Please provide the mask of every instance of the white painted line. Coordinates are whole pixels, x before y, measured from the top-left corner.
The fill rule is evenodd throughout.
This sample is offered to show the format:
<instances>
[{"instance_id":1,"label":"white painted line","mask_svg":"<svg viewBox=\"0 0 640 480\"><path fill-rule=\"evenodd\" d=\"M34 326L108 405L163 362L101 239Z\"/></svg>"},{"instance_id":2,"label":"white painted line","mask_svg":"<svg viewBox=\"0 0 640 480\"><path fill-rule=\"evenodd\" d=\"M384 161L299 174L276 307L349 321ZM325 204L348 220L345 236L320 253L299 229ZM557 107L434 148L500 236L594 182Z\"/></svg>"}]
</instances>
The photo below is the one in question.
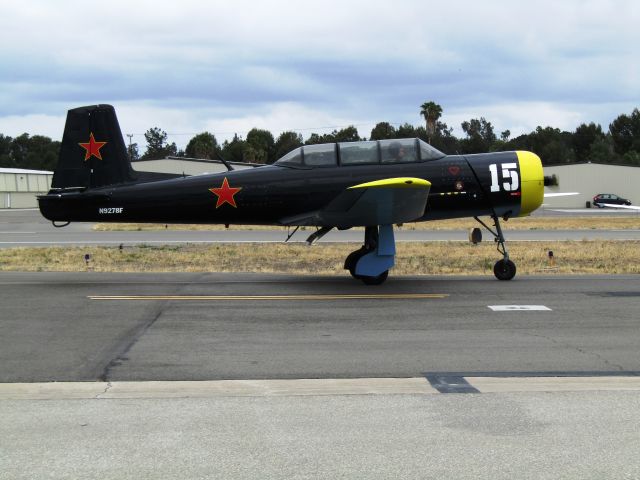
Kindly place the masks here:
<instances>
[{"instance_id":1,"label":"white painted line","mask_svg":"<svg viewBox=\"0 0 640 480\"><path fill-rule=\"evenodd\" d=\"M494 311L551 311L551 309L543 305L490 305L487 307Z\"/></svg>"},{"instance_id":2,"label":"white painted line","mask_svg":"<svg viewBox=\"0 0 640 480\"><path fill-rule=\"evenodd\" d=\"M29 383L10 383L0 384L0 400L25 400L42 399L46 400L69 399L108 399L131 398L204 398L224 396L230 397L299 396L354 395L425 394L439 394L423 376L414 378L384 378L256 380L185 381L112 382L73 382Z\"/></svg>"}]
</instances>

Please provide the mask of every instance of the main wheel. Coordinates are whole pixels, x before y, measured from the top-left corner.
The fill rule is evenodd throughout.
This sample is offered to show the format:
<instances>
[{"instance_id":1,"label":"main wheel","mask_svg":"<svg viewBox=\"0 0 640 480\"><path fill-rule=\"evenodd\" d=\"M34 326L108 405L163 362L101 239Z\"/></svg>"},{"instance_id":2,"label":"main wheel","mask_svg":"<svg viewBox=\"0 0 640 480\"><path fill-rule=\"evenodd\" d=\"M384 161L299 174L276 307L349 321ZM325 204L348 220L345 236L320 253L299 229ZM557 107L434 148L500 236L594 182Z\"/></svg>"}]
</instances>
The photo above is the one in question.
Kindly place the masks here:
<instances>
[{"instance_id":1,"label":"main wheel","mask_svg":"<svg viewBox=\"0 0 640 480\"><path fill-rule=\"evenodd\" d=\"M514 263L510 260L505 260L503 259L496 262L494 266L494 274L498 280L510 280L515 277L516 271L516 267Z\"/></svg>"},{"instance_id":2,"label":"main wheel","mask_svg":"<svg viewBox=\"0 0 640 480\"><path fill-rule=\"evenodd\" d=\"M368 253L370 251L363 246L359 249L349 254L345 261L344 265L344 269L348 269L353 278L360 279L361 277L355 274L356 266L361 257Z\"/></svg>"},{"instance_id":3,"label":"main wheel","mask_svg":"<svg viewBox=\"0 0 640 480\"><path fill-rule=\"evenodd\" d=\"M364 284L369 285L379 285L383 283L387 280L388 274L388 270L384 271L384 272L377 276L360 276L356 277L363 281Z\"/></svg>"}]
</instances>

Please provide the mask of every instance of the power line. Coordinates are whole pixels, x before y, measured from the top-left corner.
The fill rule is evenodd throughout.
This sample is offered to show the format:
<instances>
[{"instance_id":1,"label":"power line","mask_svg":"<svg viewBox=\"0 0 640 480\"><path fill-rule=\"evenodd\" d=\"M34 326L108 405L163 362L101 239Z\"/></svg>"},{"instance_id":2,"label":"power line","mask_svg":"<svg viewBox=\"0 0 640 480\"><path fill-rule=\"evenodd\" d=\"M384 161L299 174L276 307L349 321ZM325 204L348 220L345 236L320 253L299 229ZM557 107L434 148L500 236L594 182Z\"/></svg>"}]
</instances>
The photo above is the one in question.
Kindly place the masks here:
<instances>
[{"instance_id":1,"label":"power line","mask_svg":"<svg viewBox=\"0 0 640 480\"><path fill-rule=\"evenodd\" d=\"M342 125L322 126L299 128L286 128L281 131L288 131L303 132L317 130L327 130L331 129L334 130L352 127L365 127L370 125L384 122L369 122L370 123L365 123ZM169 136L194 136L204 132L200 131L198 132L164 132ZM233 135L238 134L238 131L216 132L212 132L217 135ZM393 126L401 126L406 124L408 122L385 122ZM144 133L136 133L128 134L126 135L139 136L144 136L146 132ZM239 133L246 135L249 131Z\"/></svg>"}]
</instances>

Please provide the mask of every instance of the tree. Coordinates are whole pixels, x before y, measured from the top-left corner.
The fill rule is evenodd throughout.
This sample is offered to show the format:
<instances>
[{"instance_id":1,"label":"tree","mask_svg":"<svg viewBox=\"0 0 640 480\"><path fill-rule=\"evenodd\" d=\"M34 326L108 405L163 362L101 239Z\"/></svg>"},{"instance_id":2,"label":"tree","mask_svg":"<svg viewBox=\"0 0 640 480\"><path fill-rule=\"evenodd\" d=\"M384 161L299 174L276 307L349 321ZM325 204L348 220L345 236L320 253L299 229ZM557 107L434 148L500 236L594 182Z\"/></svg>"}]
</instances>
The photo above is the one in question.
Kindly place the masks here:
<instances>
[{"instance_id":1,"label":"tree","mask_svg":"<svg viewBox=\"0 0 640 480\"><path fill-rule=\"evenodd\" d=\"M453 135L453 129L448 127L446 123L438 121L436 125L435 135L432 139L431 145L443 152L449 154L454 154L458 152L460 148L458 138Z\"/></svg>"},{"instance_id":2,"label":"tree","mask_svg":"<svg viewBox=\"0 0 640 480\"><path fill-rule=\"evenodd\" d=\"M27 157L26 167L20 167L23 168L47 170L53 171L57 167L61 142L57 141L52 141L49 137L38 135L34 135L30 138L29 151Z\"/></svg>"},{"instance_id":3,"label":"tree","mask_svg":"<svg viewBox=\"0 0 640 480\"><path fill-rule=\"evenodd\" d=\"M623 155L631 150L640 151L640 112L636 107L630 115L623 114L619 116L610 124L609 129L613 142L615 150L618 154Z\"/></svg>"},{"instance_id":4,"label":"tree","mask_svg":"<svg viewBox=\"0 0 640 480\"><path fill-rule=\"evenodd\" d=\"M12 140L9 148L8 159L8 165L16 168L46 170L52 170L56 168L60 147L60 142L52 140L48 137L38 135L30 136L26 132Z\"/></svg>"},{"instance_id":5,"label":"tree","mask_svg":"<svg viewBox=\"0 0 640 480\"><path fill-rule=\"evenodd\" d=\"M333 130L332 134L335 142L346 142L359 141L364 140L359 135L356 127L352 125L337 131Z\"/></svg>"},{"instance_id":6,"label":"tree","mask_svg":"<svg viewBox=\"0 0 640 480\"><path fill-rule=\"evenodd\" d=\"M586 159L590 154L592 145L596 140L604 138L604 134L600 125L597 125L592 122L588 124L583 123L578 126L572 136L572 143L575 154L578 161Z\"/></svg>"},{"instance_id":7,"label":"tree","mask_svg":"<svg viewBox=\"0 0 640 480\"><path fill-rule=\"evenodd\" d=\"M274 146L275 154L275 159L279 159L291 151L303 145L302 135L292 131L286 131L281 133L275 142Z\"/></svg>"},{"instance_id":8,"label":"tree","mask_svg":"<svg viewBox=\"0 0 640 480\"><path fill-rule=\"evenodd\" d=\"M617 158L611 138L601 135L594 140L589 146L589 151L586 157L590 163L611 163L615 162ZM579 156L578 159L582 160L584 157Z\"/></svg>"},{"instance_id":9,"label":"tree","mask_svg":"<svg viewBox=\"0 0 640 480\"><path fill-rule=\"evenodd\" d=\"M306 145L327 143L344 142L358 141L365 140L359 136L359 135L356 127L351 125L340 130L334 130L330 133L319 135L321 134L313 133L305 142Z\"/></svg>"},{"instance_id":10,"label":"tree","mask_svg":"<svg viewBox=\"0 0 640 480\"><path fill-rule=\"evenodd\" d=\"M489 151L497 139L492 124L483 117L479 119L473 119L464 122L460 125L467 136L468 137L460 142L463 153L480 153Z\"/></svg>"},{"instance_id":11,"label":"tree","mask_svg":"<svg viewBox=\"0 0 640 480\"><path fill-rule=\"evenodd\" d=\"M321 135L317 133L312 133L309 138L305 141L305 145L319 144L326 143L335 143L335 134L336 133L335 129L333 133L323 134Z\"/></svg>"},{"instance_id":12,"label":"tree","mask_svg":"<svg viewBox=\"0 0 640 480\"><path fill-rule=\"evenodd\" d=\"M404 123L398 127L396 132L397 136L396 138L414 138L418 136L417 128L408 123Z\"/></svg>"},{"instance_id":13,"label":"tree","mask_svg":"<svg viewBox=\"0 0 640 480\"><path fill-rule=\"evenodd\" d=\"M11 156L11 145L13 140L10 136L6 136L0 133L0 167L14 168L13 160Z\"/></svg>"},{"instance_id":14,"label":"tree","mask_svg":"<svg viewBox=\"0 0 640 480\"><path fill-rule=\"evenodd\" d=\"M625 154L622 160L624 163L632 165L639 166L640 168L640 155L639 151L631 150Z\"/></svg>"},{"instance_id":15,"label":"tree","mask_svg":"<svg viewBox=\"0 0 640 480\"><path fill-rule=\"evenodd\" d=\"M130 161L133 162L140 160L140 156L137 143L132 143L127 146L127 151Z\"/></svg>"},{"instance_id":16,"label":"tree","mask_svg":"<svg viewBox=\"0 0 640 480\"><path fill-rule=\"evenodd\" d=\"M29 134L23 133L21 136L15 137L11 143L11 150L10 155L15 168L26 168L27 158L28 153L29 149Z\"/></svg>"},{"instance_id":17,"label":"tree","mask_svg":"<svg viewBox=\"0 0 640 480\"><path fill-rule=\"evenodd\" d=\"M575 154L572 145L572 134L555 128L538 126L535 131L529 134L521 135L509 141L504 147L509 150L527 150L537 154L541 158L543 165L562 163L570 163L575 162Z\"/></svg>"},{"instance_id":18,"label":"tree","mask_svg":"<svg viewBox=\"0 0 640 480\"><path fill-rule=\"evenodd\" d=\"M222 155L225 160L231 162L244 162L244 151L246 147L246 142L242 140L242 138L235 133L233 138L230 142L225 140L222 147Z\"/></svg>"},{"instance_id":19,"label":"tree","mask_svg":"<svg viewBox=\"0 0 640 480\"><path fill-rule=\"evenodd\" d=\"M370 140L377 140L392 139L397 138L397 133L395 128L390 123L386 122L381 122L376 124L372 130L370 136Z\"/></svg>"},{"instance_id":20,"label":"tree","mask_svg":"<svg viewBox=\"0 0 640 480\"><path fill-rule=\"evenodd\" d=\"M275 159L275 144L273 136L268 130L254 128L248 132L246 139L247 148L244 156L246 161L252 163L273 163Z\"/></svg>"},{"instance_id":21,"label":"tree","mask_svg":"<svg viewBox=\"0 0 640 480\"><path fill-rule=\"evenodd\" d=\"M435 128L437 120L441 117L443 111L441 106L431 101L422 104L420 113L425 119L428 142L431 143L432 138L435 133Z\"/></svg>"},{"instance_id":22,"label":"tree","mask_svg":"<svg viewBox=\"0 0 640 480\"><path fill-rule=\"evenodd\" d=\"M160 159L169 156L175 156L177 153L177 147L175 143L167 143L168 134L158 127L153 127L144 134L147 144L147 148L145 154L140 158L144 160L151 159Z\"/></svg>"},{"instance_id":23,"label":"tree","mask_svg":"<svg viewBox=\"0 0 640 480\"><path fill-rule=\"evenodd\" d=\"M203 132L193 137L188 143L185 150L185 154L187 157L203 159L216 159L219 148L217 141L214 135L208 132Z\"/></svg>"}]
</instances>

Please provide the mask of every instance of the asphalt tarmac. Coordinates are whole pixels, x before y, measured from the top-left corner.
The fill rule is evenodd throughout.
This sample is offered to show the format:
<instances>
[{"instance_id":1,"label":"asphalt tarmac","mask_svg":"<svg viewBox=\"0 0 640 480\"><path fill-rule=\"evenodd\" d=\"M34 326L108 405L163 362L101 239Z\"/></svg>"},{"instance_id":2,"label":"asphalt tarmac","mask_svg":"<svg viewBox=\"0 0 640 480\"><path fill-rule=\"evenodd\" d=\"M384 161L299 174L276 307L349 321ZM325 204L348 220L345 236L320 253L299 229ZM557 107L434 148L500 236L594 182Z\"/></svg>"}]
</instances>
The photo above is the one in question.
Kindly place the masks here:
<instances>
[{"instance_id":1,"label":"asphalt tarmac","mask_svg":"<svg viewBox=\"0 0 640 480\"><path fill-rule=\"evenodd\" d=\"M402 377L420 377L432 372L640 372L640 279L636 276L520 276L510 282L499 282L491 276L479 277L391 277L386 284L372 288L345 276L331 277L225 274L14 273L1 272L2 310L0 325L0 382L195 380ZM501 305L536 305L548 310L522 311L493 311Z\"/></svg>"},{"instance_id":2,"label":"asphalt tarmac","mask_svg":"<svg viewBox=\"0 0 640 480\"><path fill-rule=\"evenodd\" d=\"M368 287L347 277L235 274L3 273L0 281L0 479L55 478L178 478L476 478L640 478L640 278L636 276L519 276L511 282L499 282L490 275L479 277L392 277L382 286Z\"/></svg>"}]
</instances>

